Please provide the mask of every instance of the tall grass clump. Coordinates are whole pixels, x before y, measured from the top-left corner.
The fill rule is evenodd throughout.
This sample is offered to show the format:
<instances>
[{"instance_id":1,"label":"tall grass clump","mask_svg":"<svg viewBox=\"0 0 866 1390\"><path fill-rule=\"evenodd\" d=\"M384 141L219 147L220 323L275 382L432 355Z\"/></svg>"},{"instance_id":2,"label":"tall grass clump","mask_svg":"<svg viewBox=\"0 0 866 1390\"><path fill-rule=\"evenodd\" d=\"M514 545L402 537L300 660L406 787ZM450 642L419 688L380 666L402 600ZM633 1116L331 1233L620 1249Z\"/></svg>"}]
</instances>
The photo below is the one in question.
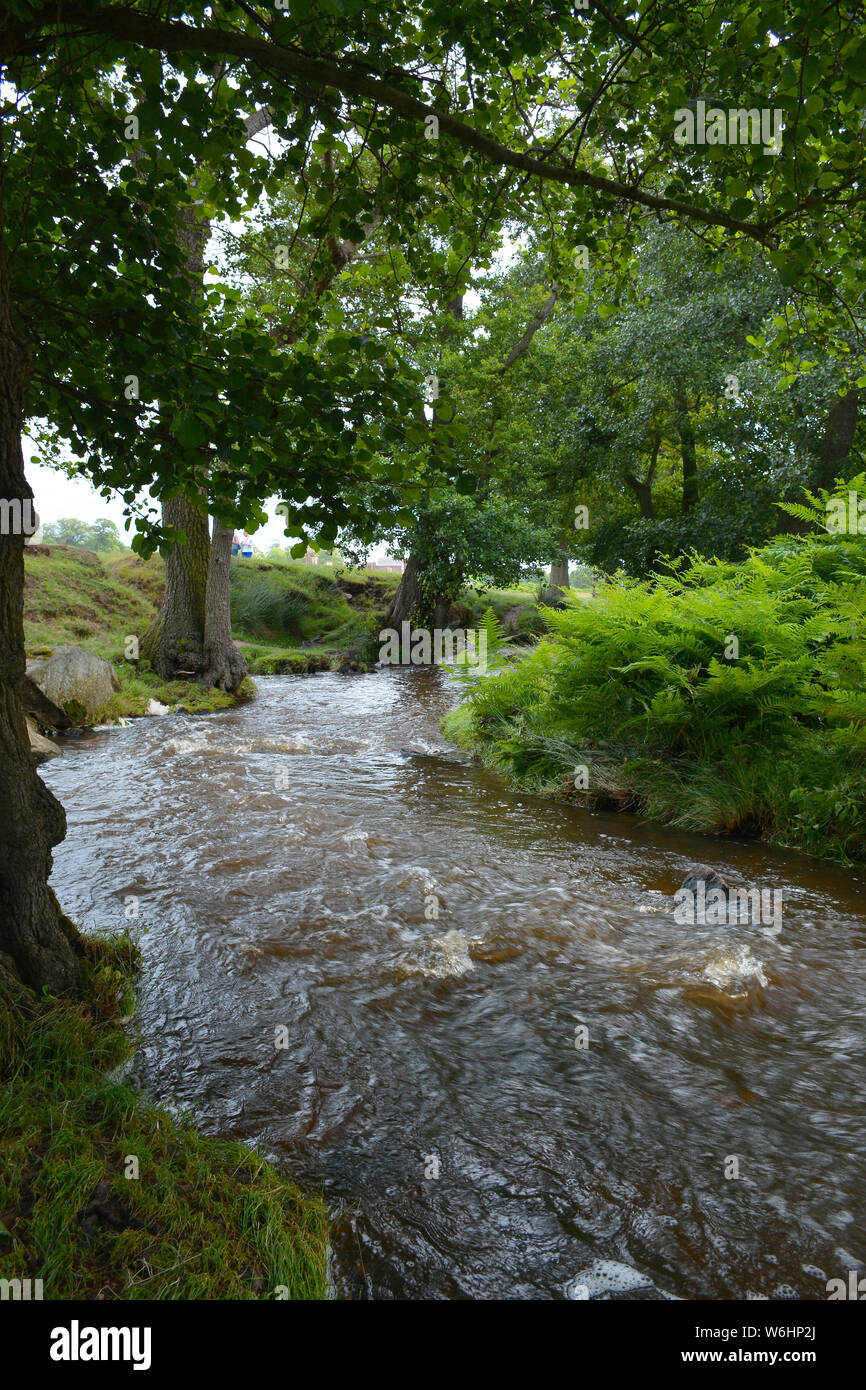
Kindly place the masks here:
<instances>
[{"instance_id":1,"label":"tall grass clump","mask_svg":"<svg viewBox=\"0 0 866 1390\"><path fill-rule=\"evenodd\" d=\"M108 942L82 936L66 918L63 922L83 958L83 983L80 998L38 997L22 985L11 959L0 952L0 1280L41 1279L45 1300L184 1300L321 1299L326 1295L328 1231L326 1206L317 1194L305 1194L245 1143L200 1134L190 1118L160 1107L125 1080L135 1047L124 1025L130 1026L137 948L127 937Z\"/></svg>"},{"instance_id":2,"label":"tall grass clump","mask_svg":"<svg viewBox=\"0 0 866 1390\"><path fill-rule=\"evenodd\" d=\"M310 596L301 589L288 584L282 576L277 574L252 575L248 576L236 569L232 570L231 598L232 629L252 635L266 635L283 632L298 636L302 633L303 619L310 606Z\"/></svg>"}]
</instances>

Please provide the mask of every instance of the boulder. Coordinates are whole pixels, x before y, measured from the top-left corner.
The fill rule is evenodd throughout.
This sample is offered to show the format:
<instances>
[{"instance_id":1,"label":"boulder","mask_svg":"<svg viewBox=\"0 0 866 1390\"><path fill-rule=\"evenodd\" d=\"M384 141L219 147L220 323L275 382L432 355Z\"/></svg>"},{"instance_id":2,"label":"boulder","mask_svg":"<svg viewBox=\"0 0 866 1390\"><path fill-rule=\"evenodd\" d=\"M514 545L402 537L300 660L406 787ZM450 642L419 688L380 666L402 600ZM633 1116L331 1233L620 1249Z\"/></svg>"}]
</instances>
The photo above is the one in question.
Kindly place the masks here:
<instances>
[{"instance_id":1,"label":"boulder","mask_svg":"<svg viewBox=\"0 0 866 1390\"><path fill-rule=\"evenodd\" d=\"M64 729L69 727L70 721L61 707L57 705L45 695L29 676L25 675L23 685L23 703L26 712L34 717L41 723L56 729ZM28 668L35 664L30 662Z\"/></svg>"},{"instance_id":2,"label":"boulder","mask_svg":"<svg viewBox=\"0 0 866 1390\"><path fill-rule=\"evenodd\" d=\"M54 742L40 734L30 719L26 718L26 724L31 750L37 764L44 762L53 757L61 755L61 750Z\"/></svg>"},{"instance_id":3,"label":"boulder","mask_svg":"<svg viewBox=\"0 0 866 1390\"><path fill-rule=\"evenodd\" d=\"M728 883L713 869L704 865L694 867L683 882L679 891L697 892L699 882L703 882L706 895L716 889L720 889L727 895L730 891Z\"/></svg>"},{"instance_id":4,"label":"boulder","mask_svg":"<svg viewBox=\"0 0 866 1390\"><path fill-rule=\"evenodd\" d=\"M113 693L121 688L111 663L81 648L61 644L55 648L52 656L28 664L27 675L32 683L55 705L61 708L70 723L79 725L92 723L109 702Z\"/></svg>"}]
</instances>

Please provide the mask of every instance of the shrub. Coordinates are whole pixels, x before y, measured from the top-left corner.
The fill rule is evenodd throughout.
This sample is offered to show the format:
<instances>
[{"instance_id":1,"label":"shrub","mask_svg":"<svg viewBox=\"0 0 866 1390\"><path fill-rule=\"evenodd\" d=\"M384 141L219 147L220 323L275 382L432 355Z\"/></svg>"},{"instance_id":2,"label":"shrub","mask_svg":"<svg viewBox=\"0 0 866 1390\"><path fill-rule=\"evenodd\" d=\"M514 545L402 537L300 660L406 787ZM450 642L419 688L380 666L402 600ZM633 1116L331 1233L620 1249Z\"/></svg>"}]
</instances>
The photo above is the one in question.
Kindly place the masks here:
<instances>
[{"instance_id":1,"label":"shrub","mask_svg":"<svg viewBox=\"0 0 866 1390\"><path fill-rule=\"evenodd\" d=\"M639 805L646 814L684 828L756 834L845 860L866 858L866 691L866 539L825 533L808 537L781 536L739 563L695 557L674 561L646 582L619 577L600 586L596 601L568 600L564 608L546 611L548 636L521 659L518 653L474 684L460 736L494 764L539 789L559 787L576 764L589 768L589 803L616 787L621 804Z\"/></svg>"}]
</instances>

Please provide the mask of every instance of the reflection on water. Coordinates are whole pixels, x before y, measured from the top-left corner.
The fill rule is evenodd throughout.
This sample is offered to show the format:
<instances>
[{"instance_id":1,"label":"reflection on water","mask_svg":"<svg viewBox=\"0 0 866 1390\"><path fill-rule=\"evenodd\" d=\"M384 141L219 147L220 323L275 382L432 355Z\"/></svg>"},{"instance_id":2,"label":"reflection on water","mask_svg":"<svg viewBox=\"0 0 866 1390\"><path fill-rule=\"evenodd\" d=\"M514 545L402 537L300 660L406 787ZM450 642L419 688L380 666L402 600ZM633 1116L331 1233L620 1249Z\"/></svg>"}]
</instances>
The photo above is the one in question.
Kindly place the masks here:
<instances>
[{"instance_id":1,"label":"reflection on water","mask_svg":"<svg viewBox=\"0 0 866 1390\"><path fill-rule=\"evenodd\" d=\"M625 816L593 816L509 790L444 742L437 725L454 694L440 671L392 670L369 677L260 678L257 702L226 714L155 718L101 734L42 769L70 816L52 880L68 913L86 926L120 927L129 898L138 898L145 959L137 1075L160 1098L191 1107L203 1129L255 1141L300 1180L325 1190L334 1212L334 1278L339 1292L353 1297L826 1298L825 1281L860 1265L866 1204L861 1160L866 942L861 877L765 849L666 832ZM786 910L778 937L754 927L677 926L669 896L694 862L708 862L733 883L782 888Z\"/></svg>"}]
</instances>

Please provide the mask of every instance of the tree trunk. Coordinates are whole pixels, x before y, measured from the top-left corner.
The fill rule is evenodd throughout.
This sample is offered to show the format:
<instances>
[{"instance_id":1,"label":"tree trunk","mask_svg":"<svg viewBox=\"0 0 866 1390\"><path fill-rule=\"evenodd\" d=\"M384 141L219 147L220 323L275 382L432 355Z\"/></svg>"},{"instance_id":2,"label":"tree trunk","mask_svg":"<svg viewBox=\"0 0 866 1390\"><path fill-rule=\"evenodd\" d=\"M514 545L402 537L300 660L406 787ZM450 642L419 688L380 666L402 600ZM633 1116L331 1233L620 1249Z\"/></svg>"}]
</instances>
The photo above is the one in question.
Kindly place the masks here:
<instances>
[{"instance_id":1,"label":"tree trunk","mask_svg":"<svg viewBox=\"0 0 866 1390\"><path fill-rule=\"evenodd\" d=\"M652 492L652 485L642 481L631 475L625 475L625 482L633 492L638 502L642 519L654 520L654 506Z\"/></svg>"},{"instance_id":2,"label":"tree trunk","mask_svg":"<svg viewBox=\"0 0 866 1390\"><path fill-rule=\"evenodd\" d=\"M821 488L832 491L840 467L847 459L851 451L858 420L859 406L858 390L852 387L846 394L838 399L830 409L820 452L820 464L812 489Z\"/></svg>"},{"instance_id":3,"label":"tree trunk","mask_svg":"<svg viewBox=\"0 0 866 1390\"><path fill-rule=\"evenodd\" d=\"M248 665L240 649L233 641L231 632L230 577L231 546L233 532L215 517L213 521L213 530L208 569L204 629L204 648L205 670L200 678L205 684L214 686L230 693L235 693L248 672Z\"/></svg>"},{"instance_id":4,"label":"tree trunk","mask_svg":"<svg viewBox=\"0 0 866 1390\"><path fill-rule=\"evenodd\" d=\"M567 589L570 587L569 570L569 563L567 558L560 561L555 561L551 564L550 581L550 588Z\"/></svg>"},{"instance_id":5,"label":"tree trunk","mask_svg":"<svg viewBox=\"0 0 866 1390\"><path fill-rule=\"evenodd\" d=\"M832 491L841 465L845 463L852 449L859 415L859 396L856 388L851 388L845 395L838 398L829 411L816 467L810 473L810 490L815 491L822 489ZM789 515L780 509L776 521L774 530L776 534L807 534L812 528L810 523Z\"/></svg>"},{"instance_id":6,"label":"tree trunk","mask_svg":"<svg viewBox=\"0 0 866 1390\"><path fill-rule=\"evenodd\" d=\"M207 664L204 650L206 598L209 567L210 540L206 515L185 497L176 497L163 502L163 522L186 532L186 544L176 544L165 562L166 590L160 612L143 637L140 646L142 656L149 660L154 671L164 680L193 677L199 679Z\"/></svg>"},{"instance_id":7,"label":"tree trunk","mask_svg":"<svg viewBox=\"0 0 866 1390\"><path fill-rule=\"evenodd\" d=\"M37 991L46 988L54 995L76 989L80 978L80 958L48 883L52 862L51 849L65 837L66 821L64 809L39 778L30 750L21 699L25 665L23 614L24 572L24 534L12 521L0 536L0 951L12 958L22 980ZM15 333L5 240L0 227L0 497L10 503L9 516L32 505L33 494L25 478L21 439L26 391L30 373L29 346ZM2 205L3 168L0 162L0 209Z\"/></svg>"},{"instance_id":8,"label":"tree trunk","mask_svg":"<svg viewBox=\"0 0 866 1390\"><path fill-rule=\"evenodd\" d=\"M676 403L677 413L676 425L680 440L683 478L682 497L682 512L687 515L699 501L698 479L696 457L696 441L687 403L683 396L678 396Z\"/></svg>"},{"instance_id":9,"label":"tree trunk","mask_svg":"<svg viewBox=\"0 0 866 1390\"><path fill-rule=\"evenodd\" d=\"M551 561L549 584L542 597L542 601L549 606L555 606L563 602L562 591L570 589L569 562L567 551L567 542L563 541L560 545L561 558Z\"/></svg>"},{"instance_id":10,"label":"tree trunk","mask_svg":"<svg viewBox=\"0 0 866 1390\"><path fill-rule=\"evenodd\" d=\"M624 474L624 480L634 494L638 502L642 518L654 521L654 510L653 487L661 444L661 435L657 433L653 440L650 465L645 480L640 480L636 475L629 473Z\"/></svg>"},{"instance_id":11,"label":"tree trunk","mask_svg":"<svg viewBox=\"0 0 866 1390\"><path fill-rule=\"evenodd\" d=\"M246 662L231 639L228 576L231 534L214 521L214 539L211 543L206 512L186 497L177 497L163 502L163 522L186 532L187 544L175 546L166 563L166 591L161 611L143 638L140 650L162 680L191 679L229 691L235 691L247 672ZM194 207L181 208L175 234L185 253L184 271L194 303L199 303L209 222L201 218ZM214 583L213 595L208 591Z\"/></svg>"},{"instance_id":12,"label":"tree trunk","mask_svg":"<svg viewBox=\"0 0 866 1390\"><path fill-rule=\"evenodd\" d=\"M440 595L436 599L433 606L433 618L432 625L434 630L438 629L441 631L448 627L450 614L453 600L449 597L444 595Z\"/></svg>"},{"instance_id":13,"label":"tree trunk","mask_svg":"<svg viewBox=\"0 0 866 1390\"><path fill-rule=\"evenodd\" d=\"M388 617L392 625L397 627L404 621L410 621L420 601L419 568L415 555L410 555L406 564L405 569L388 610Z\"/></svg>"}]
</instances>

